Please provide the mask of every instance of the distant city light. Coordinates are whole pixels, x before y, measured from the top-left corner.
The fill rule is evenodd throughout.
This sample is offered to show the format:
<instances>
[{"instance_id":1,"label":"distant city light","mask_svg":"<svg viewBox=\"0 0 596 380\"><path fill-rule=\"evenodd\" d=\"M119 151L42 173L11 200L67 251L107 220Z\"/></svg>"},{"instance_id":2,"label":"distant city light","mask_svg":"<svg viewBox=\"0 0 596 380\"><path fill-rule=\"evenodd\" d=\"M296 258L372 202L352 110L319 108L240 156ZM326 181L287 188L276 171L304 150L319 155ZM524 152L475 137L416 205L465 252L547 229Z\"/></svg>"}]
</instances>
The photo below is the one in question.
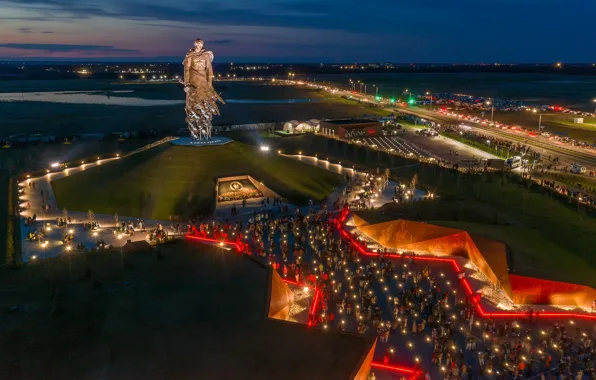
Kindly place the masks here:
<instances>
[{"instance_id":1,"label":"distant city light","mask_svg":"<svg viewBox=\"0 0 596 380\"><path fill-rule=\"evenodd\" d=\"M269 151L270 147L269 149L269 146L266 146L264 145L260 147L260 150L263 151Z\"/></svg>"},{"instance_id":2,"label":"distant city light","mask_svg":"<svg viewBox=\"0 0 596 380\"><path fill-rule=\"evenodd\" d=\"M55 162L51 164L51 167L55 168L60 166L60 163L59 162Z\"/></svg>"}]
</instances>

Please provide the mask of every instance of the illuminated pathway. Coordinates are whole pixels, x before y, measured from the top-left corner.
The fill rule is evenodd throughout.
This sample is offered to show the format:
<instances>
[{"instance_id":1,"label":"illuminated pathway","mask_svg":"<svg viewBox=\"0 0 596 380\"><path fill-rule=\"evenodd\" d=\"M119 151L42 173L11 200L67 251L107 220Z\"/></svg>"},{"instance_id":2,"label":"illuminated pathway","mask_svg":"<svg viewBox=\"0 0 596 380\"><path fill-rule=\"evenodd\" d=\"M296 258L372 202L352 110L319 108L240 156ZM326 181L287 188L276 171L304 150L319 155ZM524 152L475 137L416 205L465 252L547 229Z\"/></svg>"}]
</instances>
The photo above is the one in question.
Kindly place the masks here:
<instances>
[{"instance_id":1,"label":"illuminated pathway","mask_svg":"<svg viewBox=\"0 0 596 380\"><path fill-rule=\"evenodd\" d=\"M454 310L446 313L453 324L455 332L451 338L449 352L456 356L461 357L470 370L477 372L480 367L477 352L465 352L466 336L475 338L478 346L496 355L503 339L486 331L483 324L491 318L496 319L498 324L510 323L512 334L520 334L520 338L536 347L549 333L550 320L555 319L572 331L576 328L589 332L594 326L595 315L569 312L545 312L535 313L534 325L527 322L528 313L521 312L490 311L473 297L475 293L473 286L466 278L459 280L457 274L463 267L457 260L447 257L415 256L411 263L406 256L393 254L387 256L395 262L394 276L389 278L376 275L371 278L371 285L366 290L378 298L382 321L392 321L391 300L402 289L411 287L413 283L412 273L416 273L424 269L429 269L443 291L448 293L446 307ZM341 235L344 242L360 253L360 260L347 259L339 272L332 272L328 282L318 282L308 324L325 330L355 332L359 321L365 321L367 326L366 334L377 335L370 319L361 308L357 291L360 286L352 281L355 289L351 289L349 278L353 278L359 267L369 265L376 266L379 262L378 254L371 252L353 239L351 234L346 231L342 223L336 225L336 237ZM445 365L435 366L431 363L432 349L432 327L427 325L423 332L413 334L411 321L418 316L404 314L399 318L410 317L404 329L401 325L390 334L387 342L378 341L373 367L378 379L388 378L393 371L406 376L414 375L418 370L430 371L432 377L443 376ZM541 370L542 358L549 354L553 357L553 365L558 362L557 345L553 343L533 353L524 354L520 360ZM488 377L497 377L501 371L514 368L518 363L510 363L508 359L498 359L498 354L490 373L484 373ZM465 296L471 301L477 319L468 324L460 312L466 303ZM354 298L351 315L345 308L340 309L334 300L345 291L348 299ZM317 267L322 264L313 259L313 250L307 246L305 259L312 273L317 273ZM283 238L291 247L296 238L290 230ZM239 252L245 247L240 242L225 243ZM330 284L337 282L344 284L339 292L335 292ZM189 237L189 239L203 240L216 245L219 240ZM422 280L418 285L428 292L428 281ZM326 316L334 315L335 319L319 320L325 309ZM282 238L277 231L272 238L277 241ZM255 243L248 239L249 247L253 248ZM270 237L266 234L263 239L268 241ZM278 251L275 260L280 261ZM293 255L291 248L289 256Z\"/></svg>"}]
</instances>

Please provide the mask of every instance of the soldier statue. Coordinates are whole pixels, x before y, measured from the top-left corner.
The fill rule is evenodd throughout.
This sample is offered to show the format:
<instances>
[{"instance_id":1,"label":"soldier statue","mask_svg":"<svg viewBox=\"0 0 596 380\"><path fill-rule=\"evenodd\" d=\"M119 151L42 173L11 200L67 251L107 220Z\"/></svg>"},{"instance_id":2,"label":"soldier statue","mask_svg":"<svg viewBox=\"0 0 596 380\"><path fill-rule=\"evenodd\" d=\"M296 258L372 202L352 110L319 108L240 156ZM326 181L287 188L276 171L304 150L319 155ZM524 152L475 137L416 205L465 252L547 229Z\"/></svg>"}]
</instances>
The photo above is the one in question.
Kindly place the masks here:
<instances>
[{"instance_id":1,"label":"soldier statue","mask_svg":"<svg viewBox=\"0 0 596 380\"><path fill-rule=\"evenodd\" d=\"M184 86L184 90L186 94L186 122L193 138L199 140L211 140L212 119L215 115L219 115L219 111L217 101L224 103L222 99L215 91L212 84L213 78L213 73L212 62L214 58L213 52L203 49L204 44L202 39L197 39L194 43L194 48L187 53L183 62L184 68L184 78L180 81Z\"/></svg>"}]
</instances>

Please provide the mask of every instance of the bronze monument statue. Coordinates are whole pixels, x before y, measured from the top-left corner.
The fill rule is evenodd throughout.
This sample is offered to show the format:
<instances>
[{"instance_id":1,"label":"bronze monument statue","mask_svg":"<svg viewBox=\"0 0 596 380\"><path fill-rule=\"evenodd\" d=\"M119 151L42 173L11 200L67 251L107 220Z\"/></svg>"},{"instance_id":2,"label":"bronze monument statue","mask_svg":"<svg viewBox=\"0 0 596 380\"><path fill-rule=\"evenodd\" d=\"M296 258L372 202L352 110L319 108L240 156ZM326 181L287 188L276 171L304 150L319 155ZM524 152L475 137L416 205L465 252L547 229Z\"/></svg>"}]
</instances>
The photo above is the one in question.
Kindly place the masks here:
<instances>
[{"instance_id":1,"label":"bronze monument statue","mask_svg":"<svg viewBox=\"0 0 596 380\"><path fill-rule=\"evenodd\" d=\"M199 140L203 139L207 140L211 140L212 123L212 119L215 115L219 115L219 111L217 101L224 103L222 98L216 93L212 85L213 75L212 62L214 58L214 53L203 48L203 40L197 39L194 43L194 48L187 53L183 62L184 68L184 77L181 82L184 86L186 94L186 121L193 138Z\"/></svg>"}]
</instances>

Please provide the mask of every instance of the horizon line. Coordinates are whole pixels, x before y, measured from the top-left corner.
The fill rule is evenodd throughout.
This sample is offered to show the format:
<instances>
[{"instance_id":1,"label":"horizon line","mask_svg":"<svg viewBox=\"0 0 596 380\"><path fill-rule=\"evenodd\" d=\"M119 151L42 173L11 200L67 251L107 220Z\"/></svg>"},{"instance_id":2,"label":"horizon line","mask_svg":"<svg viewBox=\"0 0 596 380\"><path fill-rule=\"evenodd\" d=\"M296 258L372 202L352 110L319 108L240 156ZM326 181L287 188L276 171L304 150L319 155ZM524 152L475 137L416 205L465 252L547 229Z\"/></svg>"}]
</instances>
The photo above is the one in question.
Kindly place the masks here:
<instances>
[{"instance_id":1,"label":"horizon line","mask_svg":"<svg viewBox=\"0 0 596 380\"><path fill-rule=\"evenodd\" d=\"M421 65L462 66L468 65L481 66L510 66L514 65L527 66L554 66L559 63L562 64L562 69L566 66L587 66L596 67L596 64L592 62L531 62L488 62L484 61L466 62L404 62L382 61L364 61L360 62L356 61L334 62L315 60L296 61L288 60L282 61L254 60L242 61L229 58L217 62L214 64L232 64L236 65L255 64L270 64L274 65L287 64L316 65L368 65L372 64L383 65L387 64L391 65L410 66ZM37 63L41 63L45 62L52 63L146 63L156 62L161 63L171 63L182 64L181 60L176 56L158 56L154 57L112 57L90 59L86 58L64 58L58 57L54 58L40 57L0 57L0 64L18 62L26 63L30 62Z\"/></svg>"}]
</instances>

